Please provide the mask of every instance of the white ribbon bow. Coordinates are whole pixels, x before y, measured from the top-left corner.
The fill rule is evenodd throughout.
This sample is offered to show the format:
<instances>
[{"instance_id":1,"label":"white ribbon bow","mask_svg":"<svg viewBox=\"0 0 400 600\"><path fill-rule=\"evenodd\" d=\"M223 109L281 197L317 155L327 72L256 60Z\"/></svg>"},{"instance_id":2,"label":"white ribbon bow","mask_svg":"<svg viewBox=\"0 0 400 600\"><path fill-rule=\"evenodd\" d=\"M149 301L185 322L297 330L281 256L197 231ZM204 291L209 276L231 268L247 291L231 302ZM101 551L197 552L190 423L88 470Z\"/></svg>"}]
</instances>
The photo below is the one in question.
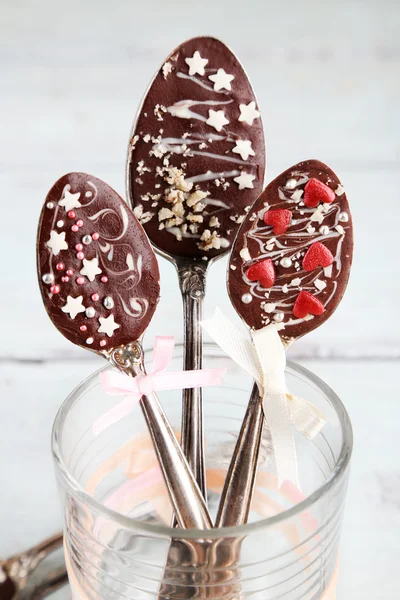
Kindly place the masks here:
<instances>
[{"instance_id":1,"label":"white ribbon bow","mask_svg":"<svg viewBox=\"0 0 400 600\"><path fill-rule=\"evenodd\" d=\"M236 328L222 312L217 308L212 318L202 322L202 327L232 359L251 375L257 382L262 398L264 415L270 431L274 451L279 487L286 480L290 481L300 489L296 450L292 425L308 438L313 439L321 430L326 423L326 419L319 409L304 399L290 394L287 388L285 378L286 354L275 325L271 324L260 330L251 332L253 343L240 332Z\"/></svg>"}]
</instances>

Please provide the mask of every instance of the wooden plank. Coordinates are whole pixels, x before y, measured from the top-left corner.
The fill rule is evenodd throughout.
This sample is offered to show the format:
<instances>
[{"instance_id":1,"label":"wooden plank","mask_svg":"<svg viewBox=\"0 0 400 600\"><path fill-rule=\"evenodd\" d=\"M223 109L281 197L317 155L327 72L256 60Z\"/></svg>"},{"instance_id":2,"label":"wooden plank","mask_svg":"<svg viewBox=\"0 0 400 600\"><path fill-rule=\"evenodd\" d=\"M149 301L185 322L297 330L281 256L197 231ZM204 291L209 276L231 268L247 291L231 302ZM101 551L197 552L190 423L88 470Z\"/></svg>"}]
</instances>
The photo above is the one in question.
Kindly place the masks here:
<instances>
[{"instance_id":1,"label":"wooden plank","mask_svg":"<svg viewBox=\"0 0 400 600\"><path fill-rule=\"evenodd\" d=\"M184 39L205 32L219 36L243 52L247 48L256 58L260 47L268 48L270 55L288 54L297 62L310 55L317 55L327 47L337 56L348 54L358 56L360 52L375 54L376 49L393 46L398 48L398 35L399 15L397 3L393 0L356 0L350 4L344 0L339 0L332 6L322 4L317 0L307 0L300 5L285 0L278 5L272 1L253 0L249 7L234 5L228 0L203 0L201 7L194 8L191 4L175 0L167 3L157 0L139 5L128 0L119 0L113 11L100 9L97 0L88 0L84 3L72 0L66 5L57 5L47 0L39 0L33 5L28 1L3 0L1 7L1 21L4 32L1 38L1 46L7 51L6 58L16 64L27 61L60 64L60 59L82 65L82 60L94 64L106 62L120 64L139 52L156 53L161 48L164 54ZM20 44L18 40L26 40L25 44ZM53 52L47 52L50 44Z\"/></svg>"},{"instance_id":2,"label":"wooden plank","mask_svg":"<svg viewBox=\"0 0 400 600\"><path fill-rule=\"evenodd\" d=\"M265 64L260 55L257 60L247 61L245 55L242 60L248 68L263 113L268 145L268 164L272 173L300 160L317 155L339 168L352 168L358 171L375 170L382 168L398 169L399 159L397 148L399 122L398 107L400 95L398 72L400 60L384 63L369 60L328 63L310 60L303 63L273 61ZM50 165L62 170L88 168L96 163L120 168L122 178L126 148L133 119L145 89L164 57L161 51L157 57L133 57L131 64L117 67L107 65L92 67L56 66L48 67L25 65L17 69L7 64L2 64L2 82L8 93L0 95L0 109L7 116L2 127L2 144L0 151L2 170L20 171L22 165L28 171Z\"/></svg>"}]
</instances>

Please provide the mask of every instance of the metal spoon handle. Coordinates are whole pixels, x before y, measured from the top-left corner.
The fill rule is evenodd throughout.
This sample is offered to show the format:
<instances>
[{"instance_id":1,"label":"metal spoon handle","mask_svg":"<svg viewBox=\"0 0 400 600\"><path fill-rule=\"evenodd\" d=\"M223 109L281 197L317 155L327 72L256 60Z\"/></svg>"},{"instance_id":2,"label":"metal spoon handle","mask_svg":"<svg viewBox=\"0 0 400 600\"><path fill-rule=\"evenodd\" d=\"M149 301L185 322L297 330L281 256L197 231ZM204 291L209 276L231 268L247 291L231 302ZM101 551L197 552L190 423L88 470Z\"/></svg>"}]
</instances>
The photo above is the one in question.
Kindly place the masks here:
<instances>
[{"instance_id":1,"label":"metal spoon handle","mask_svg":"<svg viewBox=\"0 0 400 600\"><path fill-rule=\"evenodd\" d=\"M237 526L245 524L248 518L253 494L263 427L264 417L257 384L254 384L253 389L235 448L228 471L221 497L215 527Z\"/></svg>"},{"instance_id":2,"label":"metal spoon handle","mask_svg":"<svg viewBox=\"0 0 400 600\"><path fill-rule=\"evenodd\" d=\"M62 546L63 542L63 534L61 532L43 540L36 545L7 559L6 563L9 564L15 563L16 564L20 563L24 565L22 569L24 572L28 568L33 571L36 567L46 556Z\"/></svg>"},{"instance_id":3,"label":"metal spoon handle","mask_svg":"<svg viewBox=\"0 0 400 600\"><path fill-rule=\"evenodd\" d=\"M63 536L62 532L61 532L45 539L35 546L26 551L21 554L25 556L28 554L32 556L38 557L41 559L48 555L48 554L61 547L63 543Z\"/></svg>"},{"instance_id":4,"label":"metal spoon handle","mask_svg":"<svg viewBox=\"0 0 400 600\"><path fill-rule=\"evenodd\" d=\"M205 281L207 265L181 262L177 264L179 282L183 303L184 329L184 357L183 366L185 370L202 369L203 352L202 329L200 325L203 315L203 308L205 292ZM182 447L197 482L204 497L206 498L206 485L204 451L203 411L202 398L202 388L183 390L182 399Z\"/></svg>"},{"instance_id":5,"label":"metal spoon handle","mask_svg":"<svg viewBox=\"0 0 400 600\"><path fill-rule=\"evenodd\" d=\"M40 600L48 596L52 593L56 591L60 588L64 586L68 583L68 575L65 567L59 567L61 568L52 571L46 574L46 578L38 585L35 588L32 593L28 596L26 596L26 600ZM21 594L21 599L19 600L24 600L25 596Z\"/></svg>"},{"instance_id":6,"label":"metal spoon handle","mask_svg":"<svg viewBox=\"0 0 400 600\"><path fill-rule=\"evenodd\" d=\"M176 516L179 525L184 528L208 529L212 527L212 522L203 497L180 445L155 394L151 394L142 396L140 404L150 432L156 453ZM146 374L143 361L135 363L133 362L130 368L131 374L136 376Z\"/></svg>"}]
</instances>

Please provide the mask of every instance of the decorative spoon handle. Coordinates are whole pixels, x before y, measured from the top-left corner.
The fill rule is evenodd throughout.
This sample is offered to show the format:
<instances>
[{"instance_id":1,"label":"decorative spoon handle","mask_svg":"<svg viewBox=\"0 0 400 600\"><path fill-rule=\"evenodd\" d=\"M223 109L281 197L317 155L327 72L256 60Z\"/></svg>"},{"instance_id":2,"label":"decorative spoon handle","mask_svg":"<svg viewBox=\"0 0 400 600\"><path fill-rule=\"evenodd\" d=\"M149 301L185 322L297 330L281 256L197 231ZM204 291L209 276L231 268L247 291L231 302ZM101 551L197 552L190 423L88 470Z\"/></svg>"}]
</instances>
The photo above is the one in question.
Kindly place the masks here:
<instances>
[{"instance_id":1,"label":"decorative spoon handle","mask_svg":"<svg viewBox=\"0 0 400 600\"><path fill-rule=\"evenodd\" d=\"M205 293L205 282L207 265L185 261L177 261L177 268L183 303L184 329L184 370L202 369L202 329L200 325L202 318ZM183 390L182 401L182 448L202 493L206 499L206 488L204 447L202 388Z\"/></svg>"},{"instance_id":2,"label":"decorative spoon handle","mask_svg":"<svg viewBox=\"0 0 400 600\"><path fill-rule=\"evenodd\" d=\"M38 544L30 549L24 552L19 555L25 557L28 555L31 557L33 562L42 560L49 554L55 550L61 547L63 543L63 535L61 531L48 538L42 541Z\"/></svg>"},{"instance_id":3,"label":"decorative spoon handle","mask_svg":"<svg viewBox=\"0 0 400 600\"><path fill-rule=\"evenodd\" d=\"M196 482L180 445L155 394L151 394L142 396L140 404L152 438L157 456L169 493L179 526L185 528L210 529L213 525L202 494ZM132 376L146 375L143 359L143 353L138 343L136 348L140 348L140 357L132 356L129 367L126 371Z\"/></svg>"},{"instance_id":4,"label":"decorative spoon handle","mask_svg":"<svg viewBox=\"0 0 400 600\"><path fill-rule=\"evenodd\" d=\"M264 418L258 387L255 383L252 392L227 475L221 497L215 527L239 526L247 523L252 499L263 428Z\"/></svg>"},{"instance_id":5,"label":"decorative spoon handle","mask_svg":"<svg viewBox=\"0 0 400 600\"><path fill-rule=\"evenodd\" d=\"M47 597L51 594L67 584L68 582L68 575L65 567L59 567L61 568L52 571L46 575L46 579L37 586L29 596L22 594L20 600L40 600Z\"/></svg>"}]
</instances>

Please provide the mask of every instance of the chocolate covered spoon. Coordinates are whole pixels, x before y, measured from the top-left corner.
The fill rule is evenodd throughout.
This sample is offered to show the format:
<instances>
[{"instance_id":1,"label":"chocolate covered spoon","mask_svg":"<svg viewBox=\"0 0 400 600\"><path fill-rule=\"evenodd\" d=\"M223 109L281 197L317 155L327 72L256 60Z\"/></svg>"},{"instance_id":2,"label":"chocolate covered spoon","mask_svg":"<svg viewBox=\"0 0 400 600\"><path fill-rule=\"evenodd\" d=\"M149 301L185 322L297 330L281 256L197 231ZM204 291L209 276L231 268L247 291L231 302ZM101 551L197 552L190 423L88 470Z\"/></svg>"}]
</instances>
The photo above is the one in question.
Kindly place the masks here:
<instances>
[{"instance_id":1,"label":"chocolate covered spoon","mask_svg":"<svg viewBox=\"0 0 400 600\"><path fill-rule=\"evenodd\" d=\"M340 181L331 169L319 161L310 160L302 162L287 170L270 183L255 203L238 233L232 252L228 269L228 289L231 300L238 313L252 330L259 330L271 323L276 323L282 343L286 348L297 339L321 325L336 309L345 291L351 266L353 243L353 231L348 202ZM247 523L253 491L264 418L257 385L255 384L223 489L216 524L220 527Z\"/></svg>"},{"instance_id":2,"label":"chocolate covered spoon","mask_svg":"<svg viewBox=\"0 0 400 600\"><path fill-rule=\"evenodd\" d=\"M197 37L182 44L170 54L150 85L133 127L127 161L127 196L151 241L159 252L174 264L178 272L184 312L184 370L199 369L202 365L202 336L199 324L202 318L206 271L209 264L229 251L239 226L262 189L265 165L264 139L260 115L251 85L238 59L222 42L210 37ZM189 389L183 391L182 446L203 494L206 490L204 463L201 389Z\"/></svg>"},{"instance_id":3,"label":"chocolate covered spoon","mask_svg":"<svg viewBox=\"0 0 400 600\"><path fill-rule=\"evenodd\" d=\"M153 315L159 299L159 273L157 260L143 229L129 208L113 189L98 179L82 173L71 173L58 180L48 194L40 218L37 242L37 256L39 283L45 308L57 329L72 343L100 354L126 374L133 376L145 374L144 359L141 338ZM212 524L203 497L177 440L155 394L143 395L140 402L154 445L179 525L183 527L210 528Z\"/></svg>"}]
</instances>

